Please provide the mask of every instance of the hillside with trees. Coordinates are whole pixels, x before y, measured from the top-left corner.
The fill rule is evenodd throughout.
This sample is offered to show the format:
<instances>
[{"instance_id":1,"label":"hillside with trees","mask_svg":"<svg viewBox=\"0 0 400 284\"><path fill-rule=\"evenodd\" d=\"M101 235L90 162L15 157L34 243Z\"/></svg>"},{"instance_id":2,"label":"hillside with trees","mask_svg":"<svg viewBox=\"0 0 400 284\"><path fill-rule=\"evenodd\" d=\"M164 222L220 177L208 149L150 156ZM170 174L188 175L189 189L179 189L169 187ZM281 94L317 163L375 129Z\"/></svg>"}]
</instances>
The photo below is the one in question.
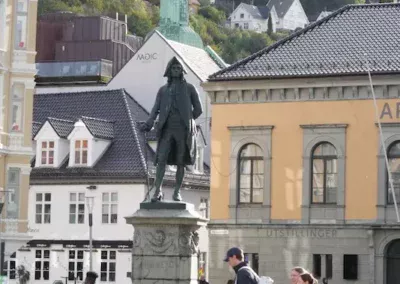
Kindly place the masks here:
<instances>
[{"instance_id":1,"label":"hillside with trees","mask_svg":"<svg viewBox=\"0 0 400 284\"><path fill-rule=\"evenodd\" d=\"M201 6L197 14L190 15L190 24L195 31L200 35L205 45L209 45L228 63L232 63L260 50L261 49L286 36L288 34L261 33L227 28L224 24L230 12L226 7L211 6L209 0L200 0ZM159 20L159 6L160 0L39 0L39 4L38 11L39 15L59 11L68 11L83 15L102 15L109 16L114 18L116 14L128 16L128 28L129 32L138 36L144 37L150 32L157 27ZM304 8L310 19L324 10L330 11L338 9L344 5L358 3L365 3L365 0L299 0L303 3ZM254 5L265 5L269 0L254 0ZM233 0L237 5L243 2L249 3L253 0ZM273 24L269 22L269 27Z\"/></svg>"},{"instance_id":2,"label":"hillside with trees","mask_svg":"<svg viewBox=\"0 0 400 284\"><path fill-rule=\"evenodd\" d=\"M258 33L227 28L224 25L227 17L226 13L222 10L210 5L208 0L202 0L198 14L190 15L190 24L195 31L200 35L205 45L209 45L228 63L232 63L249 55L271 44L278 39L287 35L283 34L276 34ZM39 0L38 16L48 13L60 11L68 11L83 15L103 15L115 18L116 12L122 17L126 14L128 18L128 29L130 33L139 36L144 37L155 28L157 27L159 20L159 0L84 0Z\"/></svg>"}]
</instances>

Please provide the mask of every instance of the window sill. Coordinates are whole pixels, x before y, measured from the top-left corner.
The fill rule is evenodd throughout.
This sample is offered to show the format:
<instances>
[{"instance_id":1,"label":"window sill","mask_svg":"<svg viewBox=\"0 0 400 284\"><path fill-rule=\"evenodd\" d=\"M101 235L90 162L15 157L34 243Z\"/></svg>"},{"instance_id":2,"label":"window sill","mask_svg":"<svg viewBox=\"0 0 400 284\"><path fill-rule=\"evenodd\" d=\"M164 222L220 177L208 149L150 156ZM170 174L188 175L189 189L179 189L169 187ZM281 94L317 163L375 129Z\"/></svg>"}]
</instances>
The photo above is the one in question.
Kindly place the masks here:
<instances>
[{"instance_id":1,"label":"window sill","mask_svg":"<svg viewBox=\"0 0 400 284\"><path fill-rule=\"evenodd\" d=\"M263 205L263 203L242 203L244 204L233 205L229 205L229 208L261 208L263 207L268 208L272 206Z\"/></svg>"},{"instance_id":2,"label":"window sill","mask_svg":"<svg viewBox=\"0 0 400 284\"><path fill-rule=\"evenodd\" d=\"M69 168L91 168L91 166L87 165L83 165L75 164L71 166L66 167Z\"/></svg>"},{"instance_id":3,"label":"window sill","mask_svg":"<svg viewBox=\"0 0 400 284\"><path fill-rule=\"evenodd\" d=\"M316 203L314 204L310 204L310 207L313 208L339 208L344 207L344 205L332 204L325 204L321 203L321 204Z\"/></svg>"}]
</instances>

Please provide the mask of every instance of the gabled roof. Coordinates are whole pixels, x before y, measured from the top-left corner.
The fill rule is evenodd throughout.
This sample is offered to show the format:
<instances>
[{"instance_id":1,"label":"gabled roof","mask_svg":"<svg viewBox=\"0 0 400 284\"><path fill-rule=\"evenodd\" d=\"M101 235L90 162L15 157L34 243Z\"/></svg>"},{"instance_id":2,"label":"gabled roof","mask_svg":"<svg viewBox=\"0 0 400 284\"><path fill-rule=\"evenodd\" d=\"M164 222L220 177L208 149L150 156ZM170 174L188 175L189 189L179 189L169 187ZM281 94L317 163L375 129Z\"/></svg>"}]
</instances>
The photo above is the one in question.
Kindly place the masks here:
<instances>
[{"instance_id":1,"label":"gabled roof","mask_svg":"<svg viewBox=\"0 0 400 284\"><path fill-rule=\"evenodd\" d=\"M35 137L42 126L43 125L39 122L33 121L32 124L32 140Z\"/></svg>"},{"instance_id":2,"label":"gabled roof","mask_svg":"<svg viewBox=\"0 0 400 284\"><path fill-rule=\"evenodd\" d=\"M267 4L267 8L268 6L269 10L272 10L273 7L275 7L276 12L279 18L283 18L285 16L289 9L292 5L295 0L270 0Z\"/></svg>"},{"instance_id":3,"label":"gabled roof","mask_svg":"<svg viewBox=\"0 0 400 284\"><path fill-rule=\"evenodd\" d=\"M198 76L201 81L205 82L210 74L218 71L222 69L218 65L208 53L203 49L191 46L177 42L165 39L166 41L171 47L181 58L184 63L187 64L190 69Z\"/></svg>"},{"instance_id":4,"label":"gabled roof","mask_svg":"<svg viewBox=\"0 0 400 284\"><path fill-rule=\"evenodd\" d=\"M177 42L175 41L169 40L162 35L159 31L155 29L147 34L144 42L140 49L136 52L138 54L147 48L147 44L153 36L158 36L167 46L173 50L188 67L200 81L205 82L210 75L220 70L221 70L221 63L222 59L218 58L214 58L206 50ZM138 64L135 62L139 62L134 55L127 63L108 83L109 87L117 84L115 82L121 83L117 81L120 75L125 73L130 68L130 64ZM226 65L222 67L229 66L224 62L222 62ZM211 47L206 47L206 49L211 49Z\"/></svg>"},{"instance_id":5,"label":"gabled roof","mask_svg":"<svg viewBox=\"0 0 400 284\"><path fill-rule=\"evenodd\" d=\"M49 117L47 120L49 123L53 128L59 137L62 138L67 139L68 136L74 128L74 121L67 120L55 118L53 117Z\"/></svg>"},{"instance_id":6,"label":"gabled roof","mask_svg":"<svg viewBox=\"0 0 400 284\"><path fill-rule=\"evenodd\" d=\"M106 120L95 118L94 118L83 116L82 121L86 126L89 131L93 136L94 137L102 139L113 139L114 137L114 131L113 126L114 122Z\"/></svg>"},{"instance_id":7,"label":"gabled roof","mask_svg":"<svg viewBox=\"0 0 400 284\"><path fill-rule=\"evenodd\" d=\"M210 81L274 78L354 75L366 74L369 68L375 74L400 73L400 20L400 4L389 4L353 5L345 6L327 17L260 51L210 76Z\"/></svg>"},{"instance_id":8,"label":"gabled roof","mask_svg":"<svg viewBox=\"0 0 400 284\"><path fill-rule=\"evenodd\" d=\"M137 128L133 122L138 119L142 120L148 116L148 113L128 94L123 89L117 90L110 90L69 93L37 94L34 97L34 107L33 120L42 124L47 121L49 116L72 121L76 121L81 118L88 127L98 136L110 136L109 122L114 120L113 127L113 139L111 145L94 167L90 168L68 168L68 159L58 168L33 168L31 174L31 183L54 181L59 182L63 181L97 179L103 178L110 181L114 178L124 178L128 179L145 177L145 158L139 146L140 135ZM98 119L91 119L93 117Z\"/></svg>"},{"instance_id":9,"label":"gabled roof","mask_svg":"<svg viewBox=\"0 0 400 284\"><path fill-rule=\"evenodd\" d=\"M111 144L99 161L91 168L81 168L68 167L68 157L59 168L46 168L34 167L34 160L30 179L32 184L85 183L94 180L98 183L125 182L144 182L147 175L146 167L152 165L154 160L154 153L149 149L144 133L140 131L140 126L138 122L146 121L149 114L138 102L122 89L115 90L100 90L85 92L42 94L36 94L34 97L33 130L40 124L44 124L50 115L52 121L56 120L75 121L81 119L88 129L95 137L111 139ZM199 186L209 186L209 173L202 175L188 175L184 178L190 185L186 187Z\"/></svg>"},{"instance_id":10,"label":"gabled roof","mask_svg":"<svg viewBox=\"0 0 400 284\"><path fill-rule=\"evenodd\" d=\"M255 19L268 19L270 10L267 6L255 6L244 3L241 3L237 8L241 7L245 10Z\"/></svg>"}]
</instances>

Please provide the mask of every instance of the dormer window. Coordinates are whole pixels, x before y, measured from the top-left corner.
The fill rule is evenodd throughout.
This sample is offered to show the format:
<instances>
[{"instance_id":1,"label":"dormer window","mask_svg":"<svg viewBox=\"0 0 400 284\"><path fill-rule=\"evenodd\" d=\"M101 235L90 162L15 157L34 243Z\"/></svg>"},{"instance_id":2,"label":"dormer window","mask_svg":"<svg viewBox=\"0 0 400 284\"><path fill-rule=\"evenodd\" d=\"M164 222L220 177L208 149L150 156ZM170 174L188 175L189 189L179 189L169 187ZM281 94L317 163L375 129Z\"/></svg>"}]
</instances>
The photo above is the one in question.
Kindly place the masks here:
<instances>
[{"instance_id":1,"label":"dormer window","mask_svg":"<svg viewBox=\"0 0 400 284\"><path fill-rule=\"evenodd\" d=\"M110 146L114 137L113 122L101 119L86 117L80 117L82 118L75 122L73 131L68 135L68 139L70 142L70 148L69 167L93 167L101 158Z\"/></svg>"},{"instance_id":2,"label":"dormer window","mask_svg":"<svg viewBox=\"0 0 400 284\"><path fill-rule=\"evenodd\" d=\"M88 163L88 140L76 140L75 143L75 164L78 165L85 165L85 167Z\"/></svg>"},{"instance_id":3,"label":"dormer window","mask_svg":"<svg viewBox=\"0 0 400 284\"><path fill-rule=\"evenodd\" d=\"M74 122L56 118L48 117L44 124L34 123L32 131L34 134L34 142L36 155L35 160L35 167L52 167L57 168L62 165L68 157L69 151L69 142L67 139L68 134L73 130Z\"/></svg>"},{"instance_id":4,"label":"dormer window","mask_svg":"<svg viewBox=\"0 0 400 284\"><path fill-rule=\"evenodd\" d=\"M41 145L41 165L45 166L46 165L53 165L54 163L54 151L55 145L54 141L43 141Z\"/></svg>"}]
</instances>

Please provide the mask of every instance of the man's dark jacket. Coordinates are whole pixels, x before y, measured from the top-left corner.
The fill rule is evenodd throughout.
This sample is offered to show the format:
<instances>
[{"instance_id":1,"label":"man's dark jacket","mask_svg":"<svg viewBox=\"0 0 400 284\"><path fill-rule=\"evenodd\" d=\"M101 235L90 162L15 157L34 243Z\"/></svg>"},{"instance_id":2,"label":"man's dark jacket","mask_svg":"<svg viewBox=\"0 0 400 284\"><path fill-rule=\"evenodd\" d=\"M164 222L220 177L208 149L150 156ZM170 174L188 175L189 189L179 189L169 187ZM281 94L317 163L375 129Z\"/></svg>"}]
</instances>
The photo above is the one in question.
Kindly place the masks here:
<instances>
[{"instance_id":1,"label":"man's dark jacket","mask_svg":"<svg viewBox=\"0 0 400 284\"><path fill-rule=\"evenodd\" d=\"M243 262L232 268L235 270L236 274L236 284L258 284L260 278L259 277L250 267L249 268L245 262Z\"/></svg>"}]
</instances>

